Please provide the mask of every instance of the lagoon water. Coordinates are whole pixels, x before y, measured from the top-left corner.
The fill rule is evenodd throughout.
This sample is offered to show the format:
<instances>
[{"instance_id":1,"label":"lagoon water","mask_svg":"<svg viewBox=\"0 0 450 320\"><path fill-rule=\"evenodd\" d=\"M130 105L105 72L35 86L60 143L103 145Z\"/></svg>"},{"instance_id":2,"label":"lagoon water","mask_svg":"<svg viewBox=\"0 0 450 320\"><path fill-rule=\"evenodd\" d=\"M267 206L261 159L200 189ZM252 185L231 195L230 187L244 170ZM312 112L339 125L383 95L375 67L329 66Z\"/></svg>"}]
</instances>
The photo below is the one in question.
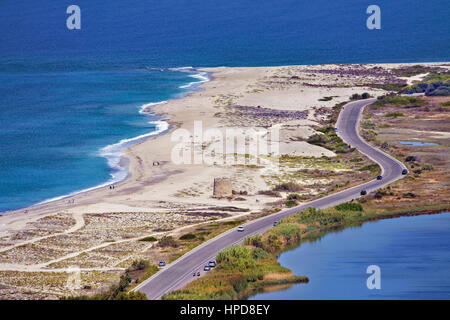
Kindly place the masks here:
<instances>
[{"instance_id":1,"label":"lagoon water","mask_svg":"<svg viewBox=\"0 0 450 320\"><path fill-rule=\"evenodd\" d=\"M438 145L435 143L427 142L411 141L399 141L400 145L401 144L413 146L429 146Z\"/></svg>"},{"instance_id":2,"label":"lagoon water","mask_svg":"<svg viewBox=\"0 0 450 320\"><path fill-rule=\"evenodd\" d=\"M341 231L327 234L315 242L305 242L295 249L281 254L279 262L290 269L297 275L307 275L310 281L308 284L297 284L285 290L258 294L250 299L273 299L277 300L290 299L450 299L450 278L448 274L450 267L450 212L444 214L397 218L365 223L360 227L347 228ZM370 275L365 273L369 265L378 265L381 270L381 289L368 290L366 280Z\"/></svg>"},{"instance_id":3,"label":"lagoon water","mask_svg":"<svg viewBox=\"0 0 450 320\"><path fill-rule=\"evenodd\" d=\"M123 178L126 174L124 165L118 166L119 141L162 131L165 123L153 122L160 119L139 114L141 106L177 97L191 89L190 82L205 80L187 69L171 69L188 66L254 66L300 64L386 62L448 61L450 57L449 6L445 0L414 1L406 0L377 0L382 12L382 30L366 29L367 4L358 0L327 1L283 0L255 2L248 0L212 1L197 0L183 1L177 0L151 1L87 0L67 1L42 0L38 2L22 0L1 0L0 5L0 212L19 208ZM66 7L76 3L81 9L81 30L67 30L66 25Z\"/></svg>"}]
</instances>

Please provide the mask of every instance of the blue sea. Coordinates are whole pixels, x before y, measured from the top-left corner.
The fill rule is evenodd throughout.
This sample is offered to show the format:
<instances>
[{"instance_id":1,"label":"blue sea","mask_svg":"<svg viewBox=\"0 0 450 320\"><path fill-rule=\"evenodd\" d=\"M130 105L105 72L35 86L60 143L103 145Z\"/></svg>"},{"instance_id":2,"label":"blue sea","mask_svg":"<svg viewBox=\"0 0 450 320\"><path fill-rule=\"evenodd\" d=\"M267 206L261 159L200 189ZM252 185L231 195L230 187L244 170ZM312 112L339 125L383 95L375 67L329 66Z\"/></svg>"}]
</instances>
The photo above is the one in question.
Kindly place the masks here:
<instances>
[{"instance_id":1,"label":"blue sea","mask_svg":"<svg viewBox=\"0 0 450 320\"><path fill-rule=\"evenodd\" d=\"M0 212L21 208L124 179L127 175L126 164L120 157L121 148L142 138L164 132L168 128L163 118L139 113L144 106L179 97L197 87L191 83L205 81L205 76L194 68L210 66L256 66L300 64L441 61L450 61L450 7L447 0L412 1L404 0L380 0L375 3L381 7L381 30L367 30L366 25L366 9L372 2L357 0L276 0L268 1L232 0L226 1L208 0L121 1L53 0L1 0L0 5ZM74 4L81 8L81 30L70 30L66 28L67 7Z\"/></svg>"},{"instance_id":2,"label":"blue sea","mask_svg":"<svg viewBox=\"0 0 450 320\"><path fill-rule=\"evenodd\" d=\"M313 242L305 242L295 249L281 254L279 262L290 269L297 275L305 275L310 279L308 284L296 284L284 290L258 294L250 299L289 300L330 299L334 300L349 299L408 299L450 299L450 278L448 274L450 267L450 234L448 230L450 223L450 212L440 214L398 218L366 223L360 227L348 228L338 232L330 233ZM379 267L380 288L368 289L366 280L375 273L367 272L367 268L374 265Z\"/></svg>"}]
</instances>

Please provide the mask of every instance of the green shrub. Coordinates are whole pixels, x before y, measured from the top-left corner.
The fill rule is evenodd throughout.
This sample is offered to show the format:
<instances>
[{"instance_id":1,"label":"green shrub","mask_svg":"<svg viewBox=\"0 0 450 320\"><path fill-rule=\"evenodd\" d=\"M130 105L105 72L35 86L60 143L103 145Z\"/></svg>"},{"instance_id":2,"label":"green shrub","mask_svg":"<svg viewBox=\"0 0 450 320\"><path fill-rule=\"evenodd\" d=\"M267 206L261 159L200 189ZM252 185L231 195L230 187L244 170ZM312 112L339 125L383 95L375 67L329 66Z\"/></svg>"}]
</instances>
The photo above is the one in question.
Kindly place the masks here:
<instances>
[{"instance_id":1,"label":"green shrub","mask_svg":"<svg viewBox=\"0 0 450 320\"><path fill-rule=\"evenodd\" d=\"M270 258L270 254L267 251L260 247L258 249L258 247L253 250L253 258L257 260L260 260Z\"/></svg>"},{"instance_id":2,"label":"green shrub","mask_svg":"<svg viewBox=\"0 0 450 320\"><path fill-rule=\"evenodd\" d=\"M234 245L219 252L216 258L217 263L228 262L231 260L236 259L249 259L252 255L252 250L249 248L242 246L238 245Z\"/></svg>"},{"instance_id":3,"label":"green shrub","mask_svg":"<svg viewBox=\"0 0 450 320\"><path fill-rule=\"evenodd\" d=\"M295 206L299 204L294 200L288 200L288 202L287 200L285 204L286 206L286 207L290 208Z\"/></svg>"},{"instance_id":4,"label":"green shrub","mask_svg":"<svg viewBox=\"0 0 450 320\"><path fill-rule=\"evenodd\" d=\"M390 94L384 96L378 97L376 102L371 105L371 107L375 108L379 108L384 106L387 105L402 106L415 105L424 105L425 103L418 97L408 97Z\"/></svg>"},{"instance_id":5,"label":"green shrub","mask_svg":"<svg viewBox=\"0 0 450 320\"><path fill-rule=\"evenodd\" d=\"M295 183L291 182L287 182L289 183L283 183L276 186L275 186L274 190L276 191L293 192L297 192L302 190L303 188L299 185Z\"/></svg>"},{"instance_id":6,"label":"green shrub","mask_svg":"<svg viewBox=\"0 0 450 320\"><path fill-rule=\"evenodd\" d=\"M356 93L351 96L350 99L350 100L354 100L367 99L371 97L369 93L365 92L364 93L360 95Z\"/></svg>"},{"instance_id":7,"label":"green shrub","mask_svg":"<svg viewBox=\"0 0 450 320\"><path fill-rule=\"evenodd\" d=\"M356 202L346 202L335 206L335 208L336 210L341 211L363 211L363 208L361 204Z\"/></svg>"},{"instance_id":8,"label":"green shrub","mask_svg":"<svg viewBox=\"0 0 450 320\"><path fill-rule=\"evenodd\" d=\"M260 235L253 235L255 236L251 236L244 239L244 244L246 245L250 245L261 248L263 247L262 236Z\"/></svg>"},{"instance_id":9,"label":"green shrub","mask_svg":"<svg viewBox=\"0 0 450 320\"><path fill-rule=\"evenodd\" d=\"M406 116L403 113L399 112L390 112L392 113L388 113L383 116L387 117L391 117L394 118Z\"/></svg>"},{"instance_id":10,"label":"green shrub","mask_svg":"<svg viewBox=\"0 0 450 320\"><path fill-rule=\"evenodd\" d=\"M409 77L413 76L430 72L439 70L440 68L424 66L420 65L415 65L411 66L408 66L402 67L395 69L392 70L392 73L407 77Z\"/></svg>"},{"instance_id":11,"label":"green shrub","mask_svg":"<svg viewBox=\"0 0 450 320\"><path fill-rule=\"evenodd\" d=\"M238 225L242 223L242 221L227 221L222 224L226 225L230 225L233 226Z\"/></svg>"},{"instance_id":12,"label":"green shrub","mask_svg":"<svg viewBox=\"0 0 450 320\"><path fill-rule=\"evenodd\" d=\"M148 267L149 267L149 262L144 260L134 260L132 263L132 264L129 269L129 271L143 270Z\"/></svg>"},{"instance_id":13,"label":"green shrub","mask_svg":"<svg viewBox=\"0 0 450 320\"><path fill-rule=\"evenodd\" d=\"M283 237L283 238L289 242L296 241L300 239L301 237L301 230L298 224L290 223L282 223L272 229L274 235L277 235L277 240L279 235Z\"/></svg>"},{"instance_id":14,"label":"green shrub","mask_svg":"<svg viewBox=\"0 0 450 320\"><path fill-rule=\"evenodd\" d=\"M179 246L176 240L174 240L172 236L164 236L159 240L158 245L161 247L173 247L175 248Z\"/></svg>"},{"instance_id":15,"label":"green shrub","mask_svg":"<svg viewBox=\"0 0 450 320\"><path fill-rule=\"evenodd\" d=\"M196 238L196 235L191 233L188 233L183 235L178 239L183 240L191 240Z\"/></svg>"},{"instance_id":16,"label":"green shrub","mask_svg":"<svg viewBox=\"0 0 450 320\"><path fill-rule=\"evenodd\" d=\"M233 280L231 281L232 285L235 291L238 292L245 290L248 286L247 280L243 278L239 278L241 279Z\"/></svg>"},{"instance_id":17,"label":"green shrub","mask_svg":"<svg viewBox=\"0 0 450 320\"><path fill-rule=\"evenodd\" d=\"M315 134L308 138L307 142L314 145L322 146L331 140L325 135L321 134Z\"/></svg>"},{"instance_id":18,"label":"green shrub","mask_svg":"<svg viewBox=\"0 0 450 320\"><path fill-rule=\"evenodd\" d=\"M145 294L141 292L127 292L129 293L124 292L120 292L115 298L114 300L147 300L147 298Z\"/></svg>"},{"instance_id":19,"label":"green shrub","mask_svg":"<svg viewBox=\"0 0 450 320\"><path fill-rule=\"evenodd\" d=\"M303 197L298 194L294 193L295 194L289 194L287 197L288 200L301 200L302 198Z\"/></svg>"},{"instance_id":20,"label":"green shrub","mask_svg":"<svg viewBox=\"0 0 450 320\"><path fill-rule=\"evenodd\" d=\"M148 236L150 237L146 237L139 240L140 241L154 242L158 240L154 237L152 236Z\"/></svg>"}]
</instances>

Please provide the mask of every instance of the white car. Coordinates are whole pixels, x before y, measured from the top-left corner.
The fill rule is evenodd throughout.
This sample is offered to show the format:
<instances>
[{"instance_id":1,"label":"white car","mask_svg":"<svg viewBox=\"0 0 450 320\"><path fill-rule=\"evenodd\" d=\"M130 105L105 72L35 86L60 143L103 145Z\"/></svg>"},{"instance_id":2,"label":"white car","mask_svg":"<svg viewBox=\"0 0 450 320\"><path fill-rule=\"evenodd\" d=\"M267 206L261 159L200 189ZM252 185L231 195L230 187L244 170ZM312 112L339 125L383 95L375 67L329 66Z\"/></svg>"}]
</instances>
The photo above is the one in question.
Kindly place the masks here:
<instances>
[{"instance_id":1,"label":"white car","mask_svg":"<svg viewBox=\"0 0 450 320\"><path fill-rule=\"evenodd\" d=\"M243 232L245 230L243 226L239 226L237 229L238 232Z\"/></svg>"}]
</instances>

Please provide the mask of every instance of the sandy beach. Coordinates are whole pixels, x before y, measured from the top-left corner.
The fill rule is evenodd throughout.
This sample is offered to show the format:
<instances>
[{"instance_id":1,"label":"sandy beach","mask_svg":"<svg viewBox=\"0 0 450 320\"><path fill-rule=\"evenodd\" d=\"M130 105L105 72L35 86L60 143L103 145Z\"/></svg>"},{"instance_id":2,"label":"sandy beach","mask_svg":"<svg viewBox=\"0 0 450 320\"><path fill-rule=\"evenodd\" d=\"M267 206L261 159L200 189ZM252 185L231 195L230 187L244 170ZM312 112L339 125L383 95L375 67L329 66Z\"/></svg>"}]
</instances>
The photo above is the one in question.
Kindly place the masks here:
<instances>
[{"instance_id":1,"label":"sandy beach","mask_svg":"<svg viewBox=\"0 0 450 320\"><path fill-rule=\"evenodd\" d=\"M173 140L173 133L181 128L193 134L196 121L201 121L203 132L209 129L244 128L279 129L279 154L302 159L294 170L327 170L351 174L353 167L331 161L337 155L330 150L307 142L308 138L316 133L315 129L326 121L334 105L349 100L351 95L365 92L375 97L386 93L382 86L387 83L409 83L422 77L404 78L392 74L389 70L415 64L379 64L375 65L336 65L239 68L205 68L199 70L209 73L212 80L202 84L198 90L181 98L157 105L144 111L163 116L171 126L164 134L146 139L124 150L124 154L129 160L129 177L112 188L108 186L68 198L4 214L0 218L0 275L7 290L0 290L0 298L56 298L64 294L75 293L66 288L67 277L73 266L81 267L83 283L89 283L93 291L113 281L134 259L144 258L156 263L166 253L153 243L138 241L147 236L179 235L193 226L233 219L276 207L277 196L262 195L261 191L272 189L276 184L293 181L292 170L287 165L275 170L272 166L275 160L263 154L257 165L234 165L209 163L179 164L173 162L173 150L181 142ZM296 183L303 185L305 194L317 194L324 191L332 181L325 176L314 179L296 179ZM221 177L230 178L235 196L221 198L213 197L213 180ZM196 143L186 143L183 149L202 150L214 142L212 138ZM429 66L437 66L443 63L420 63ZM246 158L245 153L234 156ZM48 281L49 273L55 282Z\"/></svg>"}]
</instances>

